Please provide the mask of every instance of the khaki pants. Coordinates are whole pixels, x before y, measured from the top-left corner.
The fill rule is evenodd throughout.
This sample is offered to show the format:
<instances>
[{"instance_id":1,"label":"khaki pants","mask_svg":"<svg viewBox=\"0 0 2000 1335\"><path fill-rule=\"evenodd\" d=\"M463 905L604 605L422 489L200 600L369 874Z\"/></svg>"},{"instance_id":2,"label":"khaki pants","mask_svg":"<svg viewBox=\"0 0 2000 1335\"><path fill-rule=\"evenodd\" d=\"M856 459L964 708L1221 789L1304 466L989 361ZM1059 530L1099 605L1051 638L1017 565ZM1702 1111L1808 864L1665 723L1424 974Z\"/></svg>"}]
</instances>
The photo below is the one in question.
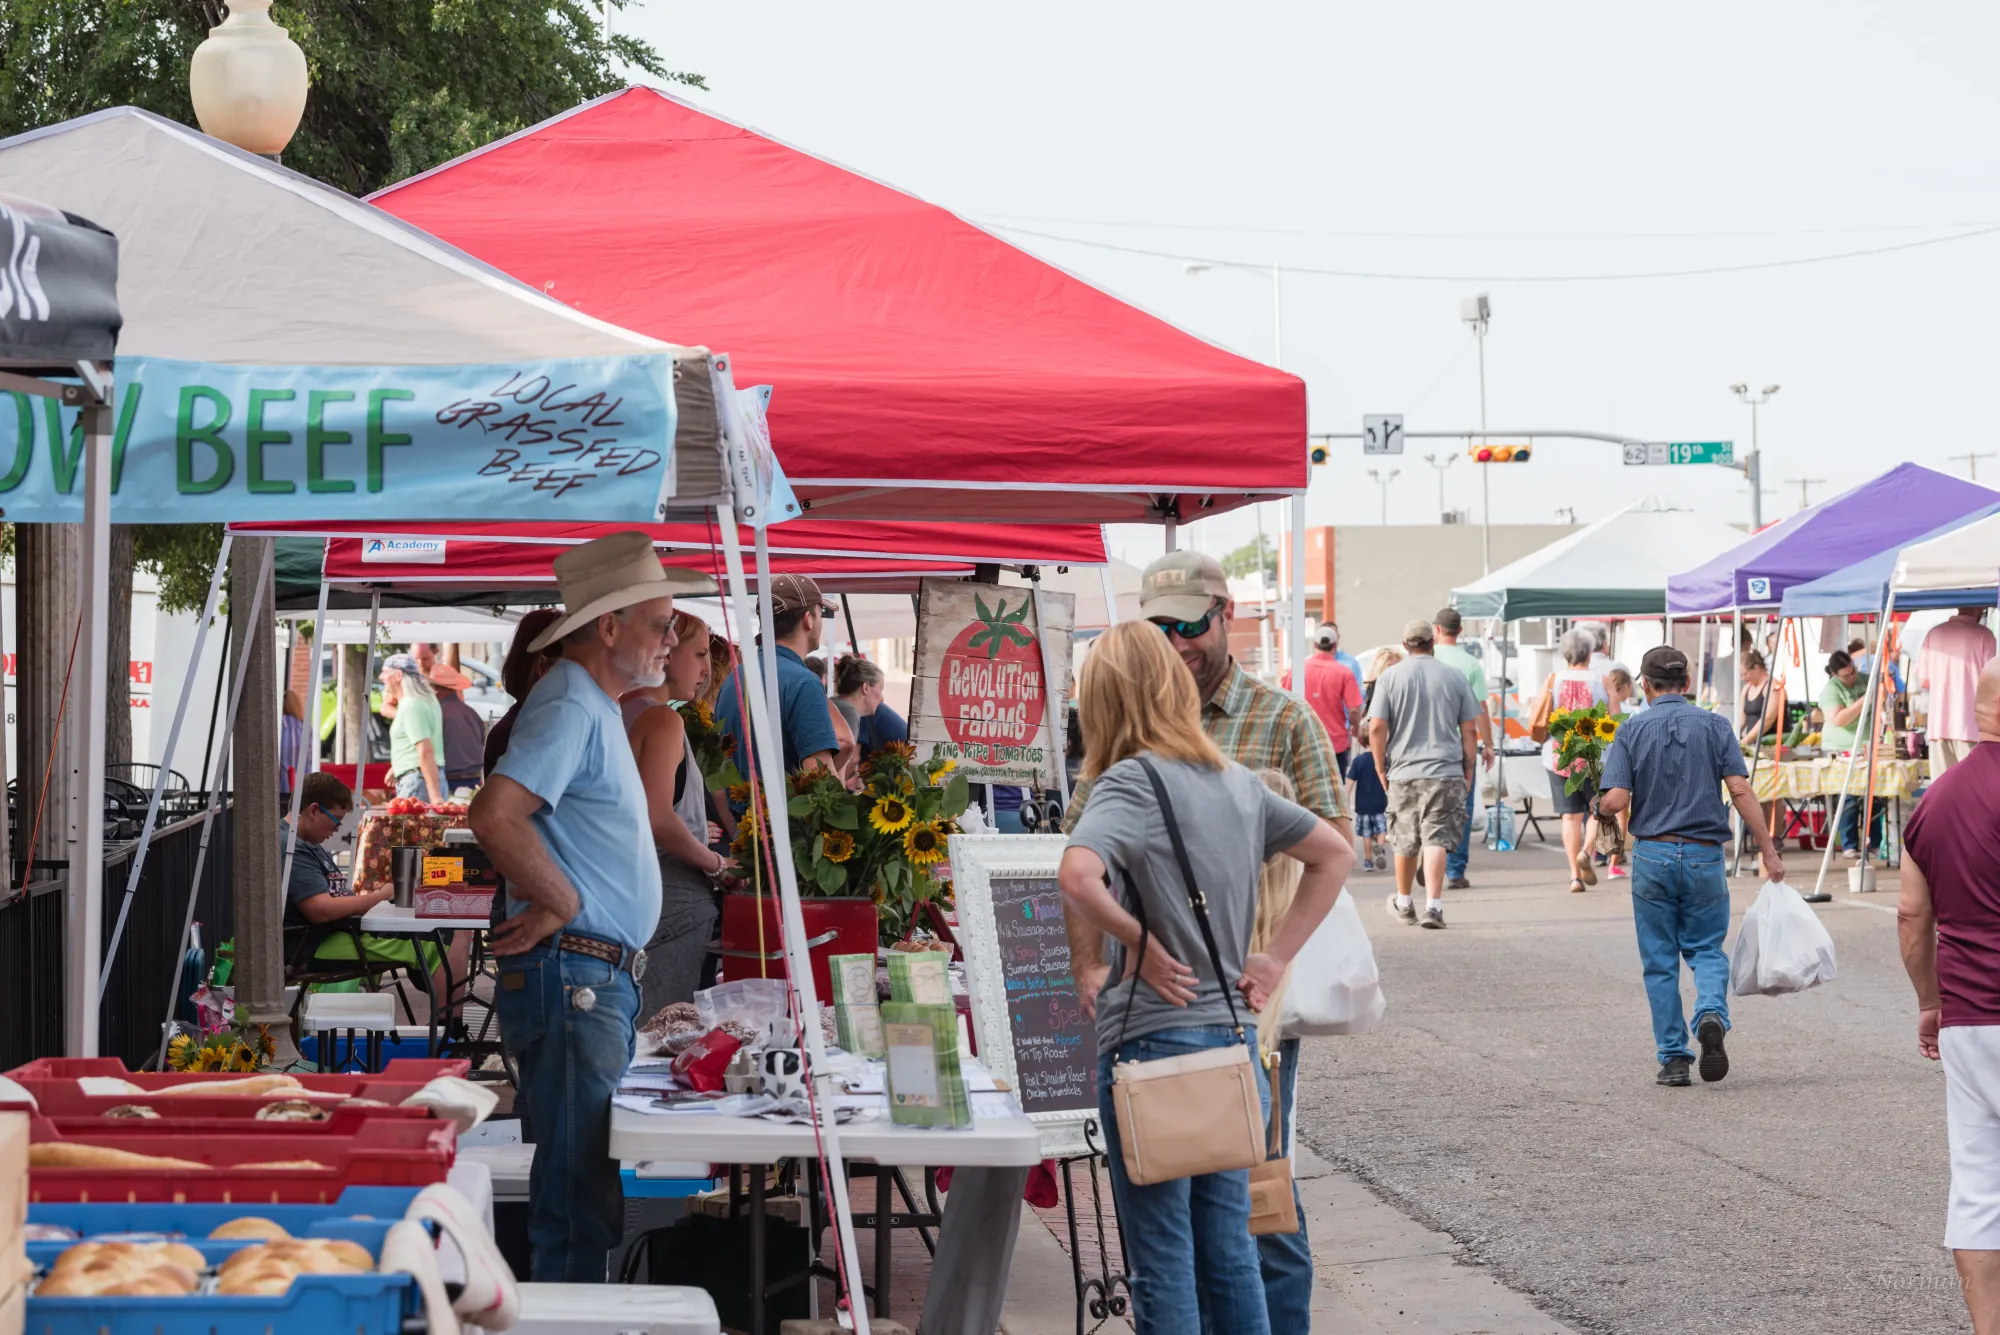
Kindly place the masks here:
<instances>
[{"instance_id":1,"label":"khaki pants","mask_svg":"<svg viewBox=\"0 0 2000 1335\"><path fill-rule=\"evenodd\" d=\"M1932 738L1928 741L1930 761L1930 777L1934 780L1940 777L1951 767L1965 760L1974 746L1978 744L1976 740Z\"/></svg>"}]
</instances>

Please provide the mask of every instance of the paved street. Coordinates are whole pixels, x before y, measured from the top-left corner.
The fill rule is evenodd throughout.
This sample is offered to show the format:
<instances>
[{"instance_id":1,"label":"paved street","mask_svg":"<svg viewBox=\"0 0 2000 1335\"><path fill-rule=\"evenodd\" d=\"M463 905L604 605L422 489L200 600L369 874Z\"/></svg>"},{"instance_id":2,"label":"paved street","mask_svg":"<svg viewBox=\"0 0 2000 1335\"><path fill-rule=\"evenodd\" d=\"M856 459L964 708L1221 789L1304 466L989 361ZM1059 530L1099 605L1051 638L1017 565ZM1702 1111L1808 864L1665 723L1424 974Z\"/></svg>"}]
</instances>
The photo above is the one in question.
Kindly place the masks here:
<instances>
[{"instance_id":1,"label":"paved street","mask_svg":"<svg viewBox=\"0 0 2000 1335\"><path fill-rule=\"evenodd\" d=\"M1388 876L1358 876L1354 884L1380 963L1390 1008L1381 1029L1366 1038L1307 1040L1299 1130L1306 1143L1421 1222L1448 1233L1507 1283L1579 1330L1661 1335L1683 1332L1947 1332L1969 1330L1942 1234L1948 1177L1942 1071L1915 1051L1913 1001L1896 952L1893 875L1870 897L1847 896L1839 862L1828 879L1837 901L1818 910L1836 942L1841 978L1804 996L1733 998L1732 1073L1720 1085L1657 1089L1626 882L1606 882L1584 896L1567 893L1559 847L1533 842L1523 852L1499 857L1475 848L1472 891L1448 897L1449 930L1430 933L1397 925L1382 910ZM1789 880L1808 887L1817 864L1793 852ZM1755 896L1755 877L1734 883L1737 917Z\"/></svg>"}]
</instances>

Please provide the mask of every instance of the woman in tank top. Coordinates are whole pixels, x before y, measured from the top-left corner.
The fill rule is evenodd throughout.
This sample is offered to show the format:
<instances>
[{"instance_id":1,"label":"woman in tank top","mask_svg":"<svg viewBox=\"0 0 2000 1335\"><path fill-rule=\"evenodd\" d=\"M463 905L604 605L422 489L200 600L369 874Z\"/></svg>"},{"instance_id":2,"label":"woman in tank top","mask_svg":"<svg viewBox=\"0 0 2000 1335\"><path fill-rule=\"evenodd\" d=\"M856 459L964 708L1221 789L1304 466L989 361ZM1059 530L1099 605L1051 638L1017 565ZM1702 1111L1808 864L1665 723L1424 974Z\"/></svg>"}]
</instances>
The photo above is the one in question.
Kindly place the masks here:
<instances>
[{"instance_id":1,"label":"woman in tank top","mask_svg":"<svg viewBox=\"0 0 2000 1335\"><path fill-rule=\"evenodd\" d=\"M645 789L662 880L662 908L656 931L646 944L647 968L641 983L641 1020L648 1019L669 1003L690 1000L698 985L707 943L713 939L719 920L717 880L730 865L727 858L710 849L706 788L675 702L700 700L710 675L709 634L705 623L692 613L678 612L674 620L678 643L669 656L662 685L632 693L620 703Z\"/></svg>"}]
</instances>

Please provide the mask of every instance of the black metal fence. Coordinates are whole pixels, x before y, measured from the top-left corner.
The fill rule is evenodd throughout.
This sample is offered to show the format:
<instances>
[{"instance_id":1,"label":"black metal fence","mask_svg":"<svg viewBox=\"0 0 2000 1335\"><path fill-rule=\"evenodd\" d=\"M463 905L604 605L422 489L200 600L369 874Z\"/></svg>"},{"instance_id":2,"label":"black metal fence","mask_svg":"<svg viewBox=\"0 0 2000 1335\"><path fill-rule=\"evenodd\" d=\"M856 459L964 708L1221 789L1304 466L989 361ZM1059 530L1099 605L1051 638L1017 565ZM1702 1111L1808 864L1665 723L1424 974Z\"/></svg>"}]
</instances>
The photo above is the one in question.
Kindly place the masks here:
<instances>
[{"instance_id":1,"label":"black metal fence","mask_svg":"<svg viewBox=\"0 0 2000 1335\"><path fill-rule=\"evenodd\" d=\"M100 1016L100 1052L136 1068L156 1054L166 1014L201 834L202 820L194 816L157 829L143 868L117 957L109 971ZM64 880L39 881L0 905L0 1071L41 1056L61 1055L64 1049ZM231 813L226 804L215 819L194 913L210 953L233 932ZM108 945L125 893L136 840L111 846L107 854L104 878L104 936L99 950ZM200 980L183 978L183 995Z\"/></svg>"}]
</instances>

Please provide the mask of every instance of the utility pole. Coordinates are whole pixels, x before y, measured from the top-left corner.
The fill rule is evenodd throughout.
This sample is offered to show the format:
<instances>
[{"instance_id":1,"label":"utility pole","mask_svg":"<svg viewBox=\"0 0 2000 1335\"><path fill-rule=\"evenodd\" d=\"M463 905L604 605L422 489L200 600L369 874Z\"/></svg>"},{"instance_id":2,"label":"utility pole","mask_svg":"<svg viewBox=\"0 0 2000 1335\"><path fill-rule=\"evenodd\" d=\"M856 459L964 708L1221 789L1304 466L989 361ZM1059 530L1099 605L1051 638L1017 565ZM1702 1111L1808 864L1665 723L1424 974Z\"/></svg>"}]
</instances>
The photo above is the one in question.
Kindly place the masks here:
<instances>
[{"instance_id":1,"label":"utility pole","mask_svg":"<svg viewBox=\"0 0 2000 1335\"><path fill-rule=\"evenodd\" d=\"M1827 480L1823 478L1813 478L1800 477L1785 480L1785 485L1798 485L1800 489L1800 510L1810 508L1809 491L1810 486L1824 484Z\"/></svg>"},{"instance_id":2,"label":"utility pole","mask_svg":"<svg viewBox=\"0 0 2000 1335\"><path fill-rule=\"evenodd\" d=\"M1751 395L1747 382L1731 385L1732 392L1751 409L1751 446L1743 467L1750 488L1752 515L1752 533L1762 528L1762 508L1761 459L1758 440L1758 409L1780 390L1780 386L1775 384L1765 386L1758 395Z\"/></svg>"},{"instance_id":3,"label":"utility pole","mask_svg":"<svg viewBox=\"0 0 2000 1335\"><path fill-rule=\"evenodd\" d=\"M1387 527L1388 519L1387 495L1389 483L1401 474L1399 469L1390 469L1386 476L1380 470L1370 469L1367 474L1380 487L1381 507L1381 524Z\"/></svg>"},{"instance_id":4,"label":"utility pole","mask_svg":"<svg viewBox=\"0 0 2000 1335\"><path fill-rule=\"evenodd\" d=\"M1458 454L1447 454L1441 457L1436 454L1426 454L1425 461L1436 470L1438 486L1438 509L1441 523L1446 510L1444 476L1447 469L1457 461Z\"/></svg>"},{"instance_id":5,"label":"utility pole","mask_svg":"<svg viewBox=\"0 0 2000 1335\"><path fill-rule=\"evenodd\" d=\"M1485 442L1487 426L1487 406L1484 341L1490 321L1490 304L1488 294L1482 293L1461 301L1461 318L1471 327L1477 341L1481 440ZM1482 574L1491 574L1491 524L1489 464L1481 464L1482 493Z\"/></svg>"},{"instance_id":6,"label":"utility pole","mask_svg":"<svg viewBox=\"0 0 2000 1335\"><path fill-rule=\"evenodd\" d=\"M1999 457L1993 452L1969 452L1964 454L1948 456L1948 462L1956 462L1963 461L1967 464L1969 480L1977 482L1977 460Z\"/></svg>"}]
</instances>

